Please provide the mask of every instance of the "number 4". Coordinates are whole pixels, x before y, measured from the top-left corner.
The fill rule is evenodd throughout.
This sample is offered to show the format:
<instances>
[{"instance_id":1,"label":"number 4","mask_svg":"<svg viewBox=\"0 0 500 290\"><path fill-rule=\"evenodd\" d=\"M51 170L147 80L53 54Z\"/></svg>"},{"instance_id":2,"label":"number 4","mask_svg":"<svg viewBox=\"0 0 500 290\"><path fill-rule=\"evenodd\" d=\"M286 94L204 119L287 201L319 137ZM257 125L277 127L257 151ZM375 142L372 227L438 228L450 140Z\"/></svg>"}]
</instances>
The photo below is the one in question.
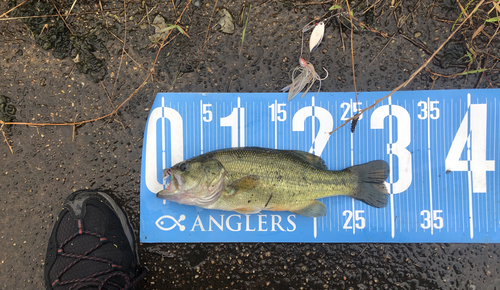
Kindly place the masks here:
<instances>
[{"instance_id":1,"label":"number 4","mask_svg":"<svg viewBox=\"0 0 500 290\"><path fill-rule=\"evenodd\" d=\"M445 161L446 168L446 172L455 171L472 171L472 177L473 193L486 193L486 171L494 171L495 165L495 160L486 160L486 139L487 117L487 104L470 104L470 110L465 115L455 136ZM459 160L465 145L467 148L467 160Z\"/></svg>"}]
</instances>

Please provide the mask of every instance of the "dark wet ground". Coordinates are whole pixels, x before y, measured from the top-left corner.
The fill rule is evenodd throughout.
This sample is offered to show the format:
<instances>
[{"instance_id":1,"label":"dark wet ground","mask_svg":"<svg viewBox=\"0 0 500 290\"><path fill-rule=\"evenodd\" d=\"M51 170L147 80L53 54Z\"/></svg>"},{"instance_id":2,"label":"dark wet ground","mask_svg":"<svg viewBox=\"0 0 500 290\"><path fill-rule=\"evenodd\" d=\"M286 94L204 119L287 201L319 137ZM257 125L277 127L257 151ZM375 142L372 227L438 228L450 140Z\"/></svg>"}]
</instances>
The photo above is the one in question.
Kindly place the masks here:
<instances>
[{"instance_id":1,"label":"dark wet ground","mask_svg":"<svg viewBox=\"0 0 500 290\"><path fill-rule=\"evenodd\" d=\"M38 126L15 125L2 127L12 148L12 154L1 134L0 223L0 284L3 289L39 289L43 287L43 270L48 236L65 198L71 192L85 187L105 190L117 198L129 214L135 228L139 229L139 187L143 129L156 92L275 92L289 83L289 71L295 67L300 53L300 29L311 20L324 14L332 4L293 6L302 2L254 1L243 47L239 56L243 27L237 26L234 34L230 35L211 30L204 49L200 70L196 72L214 3L203 3L199 9L190 4L179 23L191 38L181 35L175 29L158 57L154 76L112 117L78 126ZM139 284L139 289L343 289L500 289L500 245L494 244L228 244L140 244L141 262L150 269L149 276ZM43 50L22 20L0 20L0 95L6 96L0 117L7 122L14 105L16 122L61 123L95 119L110 113L140 86L154 62L158 48L147 38L155 32L149 24L159 12L172 25L187 3L181 0L174 12L172 1L127 1L126 12L122 1L101 1L104 12L67 17L66 21L76 35L96 34L109 52L106 74L84 75L72 59L73 55L61 60L54 57L54 50ZM361 31L354 33L356 84L358 91L391 90L407 79L430 55L403 37L407 36L433 53L445 39L460 12L456 1L424 1L380 1L373 10L363 13L374 1L350 2L356 18L395 38L389 40L375 32ZM500 87L499 60L500 38L494 33L499 24L489 23L473 38L475 32L487 18L496 16L492 4L485 4L438 56L442 60L432 63L407 86L405 90L447 89ZM344 26L342 35L336 19L327 25L323 42L312 57L306 56L318 70L322 65L331 73L322 84L322 91L353 91L349 30ZM72 13L101 10L98 0L77 1ZM243 2L218 1L217 7L226 7L237 19ZM95 41L89 46L78 46L84 56L84 47L99 59L107 57ZM483 68L489 71L451 78L443 76ZM466 45L473 45L472 63L466 63ZM65 13L73 1L64 2L60 13ZM0 4L0 15L9 9L5 1ZM125 32L127 54L121 57ZM212 27L220 19L215 12ZM473 1L468 12L480 1Z\"/></svg>"}]
</instances>

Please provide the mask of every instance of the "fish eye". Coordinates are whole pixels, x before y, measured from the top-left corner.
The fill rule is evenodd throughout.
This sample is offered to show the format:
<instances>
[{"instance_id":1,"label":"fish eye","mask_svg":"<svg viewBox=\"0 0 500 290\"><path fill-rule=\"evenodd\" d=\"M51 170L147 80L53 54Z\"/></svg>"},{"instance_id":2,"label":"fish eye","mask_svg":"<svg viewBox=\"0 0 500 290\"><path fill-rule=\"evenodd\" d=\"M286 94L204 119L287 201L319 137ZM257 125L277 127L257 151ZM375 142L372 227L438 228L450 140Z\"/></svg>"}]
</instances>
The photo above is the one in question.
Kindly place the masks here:
<instances>
[{"instance_id":1,"label":"fish eye","mask_svg":"<svg viewBox=\"0 0 500 290\"><path fill-rule=\"evenodd\" d=\"M182 163L179 165L179 169L183 172L185 172L187 169L187 165L186 163Z\"/></svg>"}]
</instances>

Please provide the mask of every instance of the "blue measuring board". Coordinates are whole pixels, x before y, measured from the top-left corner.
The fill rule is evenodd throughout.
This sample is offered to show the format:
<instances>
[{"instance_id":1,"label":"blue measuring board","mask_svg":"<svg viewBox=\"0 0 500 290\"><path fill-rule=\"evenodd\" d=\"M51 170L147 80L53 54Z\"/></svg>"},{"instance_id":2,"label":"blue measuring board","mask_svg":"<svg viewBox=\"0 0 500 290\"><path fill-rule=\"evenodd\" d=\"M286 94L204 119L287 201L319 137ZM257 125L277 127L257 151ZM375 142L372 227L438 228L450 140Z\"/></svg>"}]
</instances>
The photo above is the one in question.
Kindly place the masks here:
<instances>
[{"instance_id":1,"label":"blue measuring board","mask_svg":"<svg viewBox=\"0 0 500 290\"><path fill-rule=\"evenodd\" d=\"M388 92L360 92L356 103L354 93L309 93L303 98L298 97L288 103L286 93L158 93L152 108L145 129L142 163L140 205L140 242L401 242L440 242L481 243L500 242L500 90L477 90L409 91L396 93L362 115L353 134L349 124L330 135L329 133L360 109L366 108ZM308 218L288 212L263 211L258 214L247 215L229 211L209 210L158 199L155 194L166 187L161 171L181 161L216 149L247 146L301 150L321 156L332 171L378 159L387 160L391 169L387 184L391 194L387 208L377 209L343 195L319 200L327 206L328 214L320 218Z\"/></svg>"}]
</instances>

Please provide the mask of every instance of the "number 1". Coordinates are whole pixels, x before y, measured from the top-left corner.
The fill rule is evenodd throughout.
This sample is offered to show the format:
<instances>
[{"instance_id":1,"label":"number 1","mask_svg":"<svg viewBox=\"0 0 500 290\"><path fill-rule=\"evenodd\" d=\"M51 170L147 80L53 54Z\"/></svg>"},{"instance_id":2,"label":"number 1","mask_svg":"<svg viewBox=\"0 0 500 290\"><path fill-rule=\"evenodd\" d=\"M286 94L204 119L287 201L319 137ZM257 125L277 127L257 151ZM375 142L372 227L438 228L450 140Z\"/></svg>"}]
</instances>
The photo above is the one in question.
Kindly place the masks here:
<instances>
[{"instance_id":1,"label":"number 1","mask_svg":"<svg viewBox=\"0 0 500 290\"><path fill-rule=\"evenodd\" d=\"M220 125L223 127L231 127L231 147L245 147L245 108L240 107L240 98L238 98L238 107L234 108L229 116L220 119Z\"/></svg>"}]
</instances>

